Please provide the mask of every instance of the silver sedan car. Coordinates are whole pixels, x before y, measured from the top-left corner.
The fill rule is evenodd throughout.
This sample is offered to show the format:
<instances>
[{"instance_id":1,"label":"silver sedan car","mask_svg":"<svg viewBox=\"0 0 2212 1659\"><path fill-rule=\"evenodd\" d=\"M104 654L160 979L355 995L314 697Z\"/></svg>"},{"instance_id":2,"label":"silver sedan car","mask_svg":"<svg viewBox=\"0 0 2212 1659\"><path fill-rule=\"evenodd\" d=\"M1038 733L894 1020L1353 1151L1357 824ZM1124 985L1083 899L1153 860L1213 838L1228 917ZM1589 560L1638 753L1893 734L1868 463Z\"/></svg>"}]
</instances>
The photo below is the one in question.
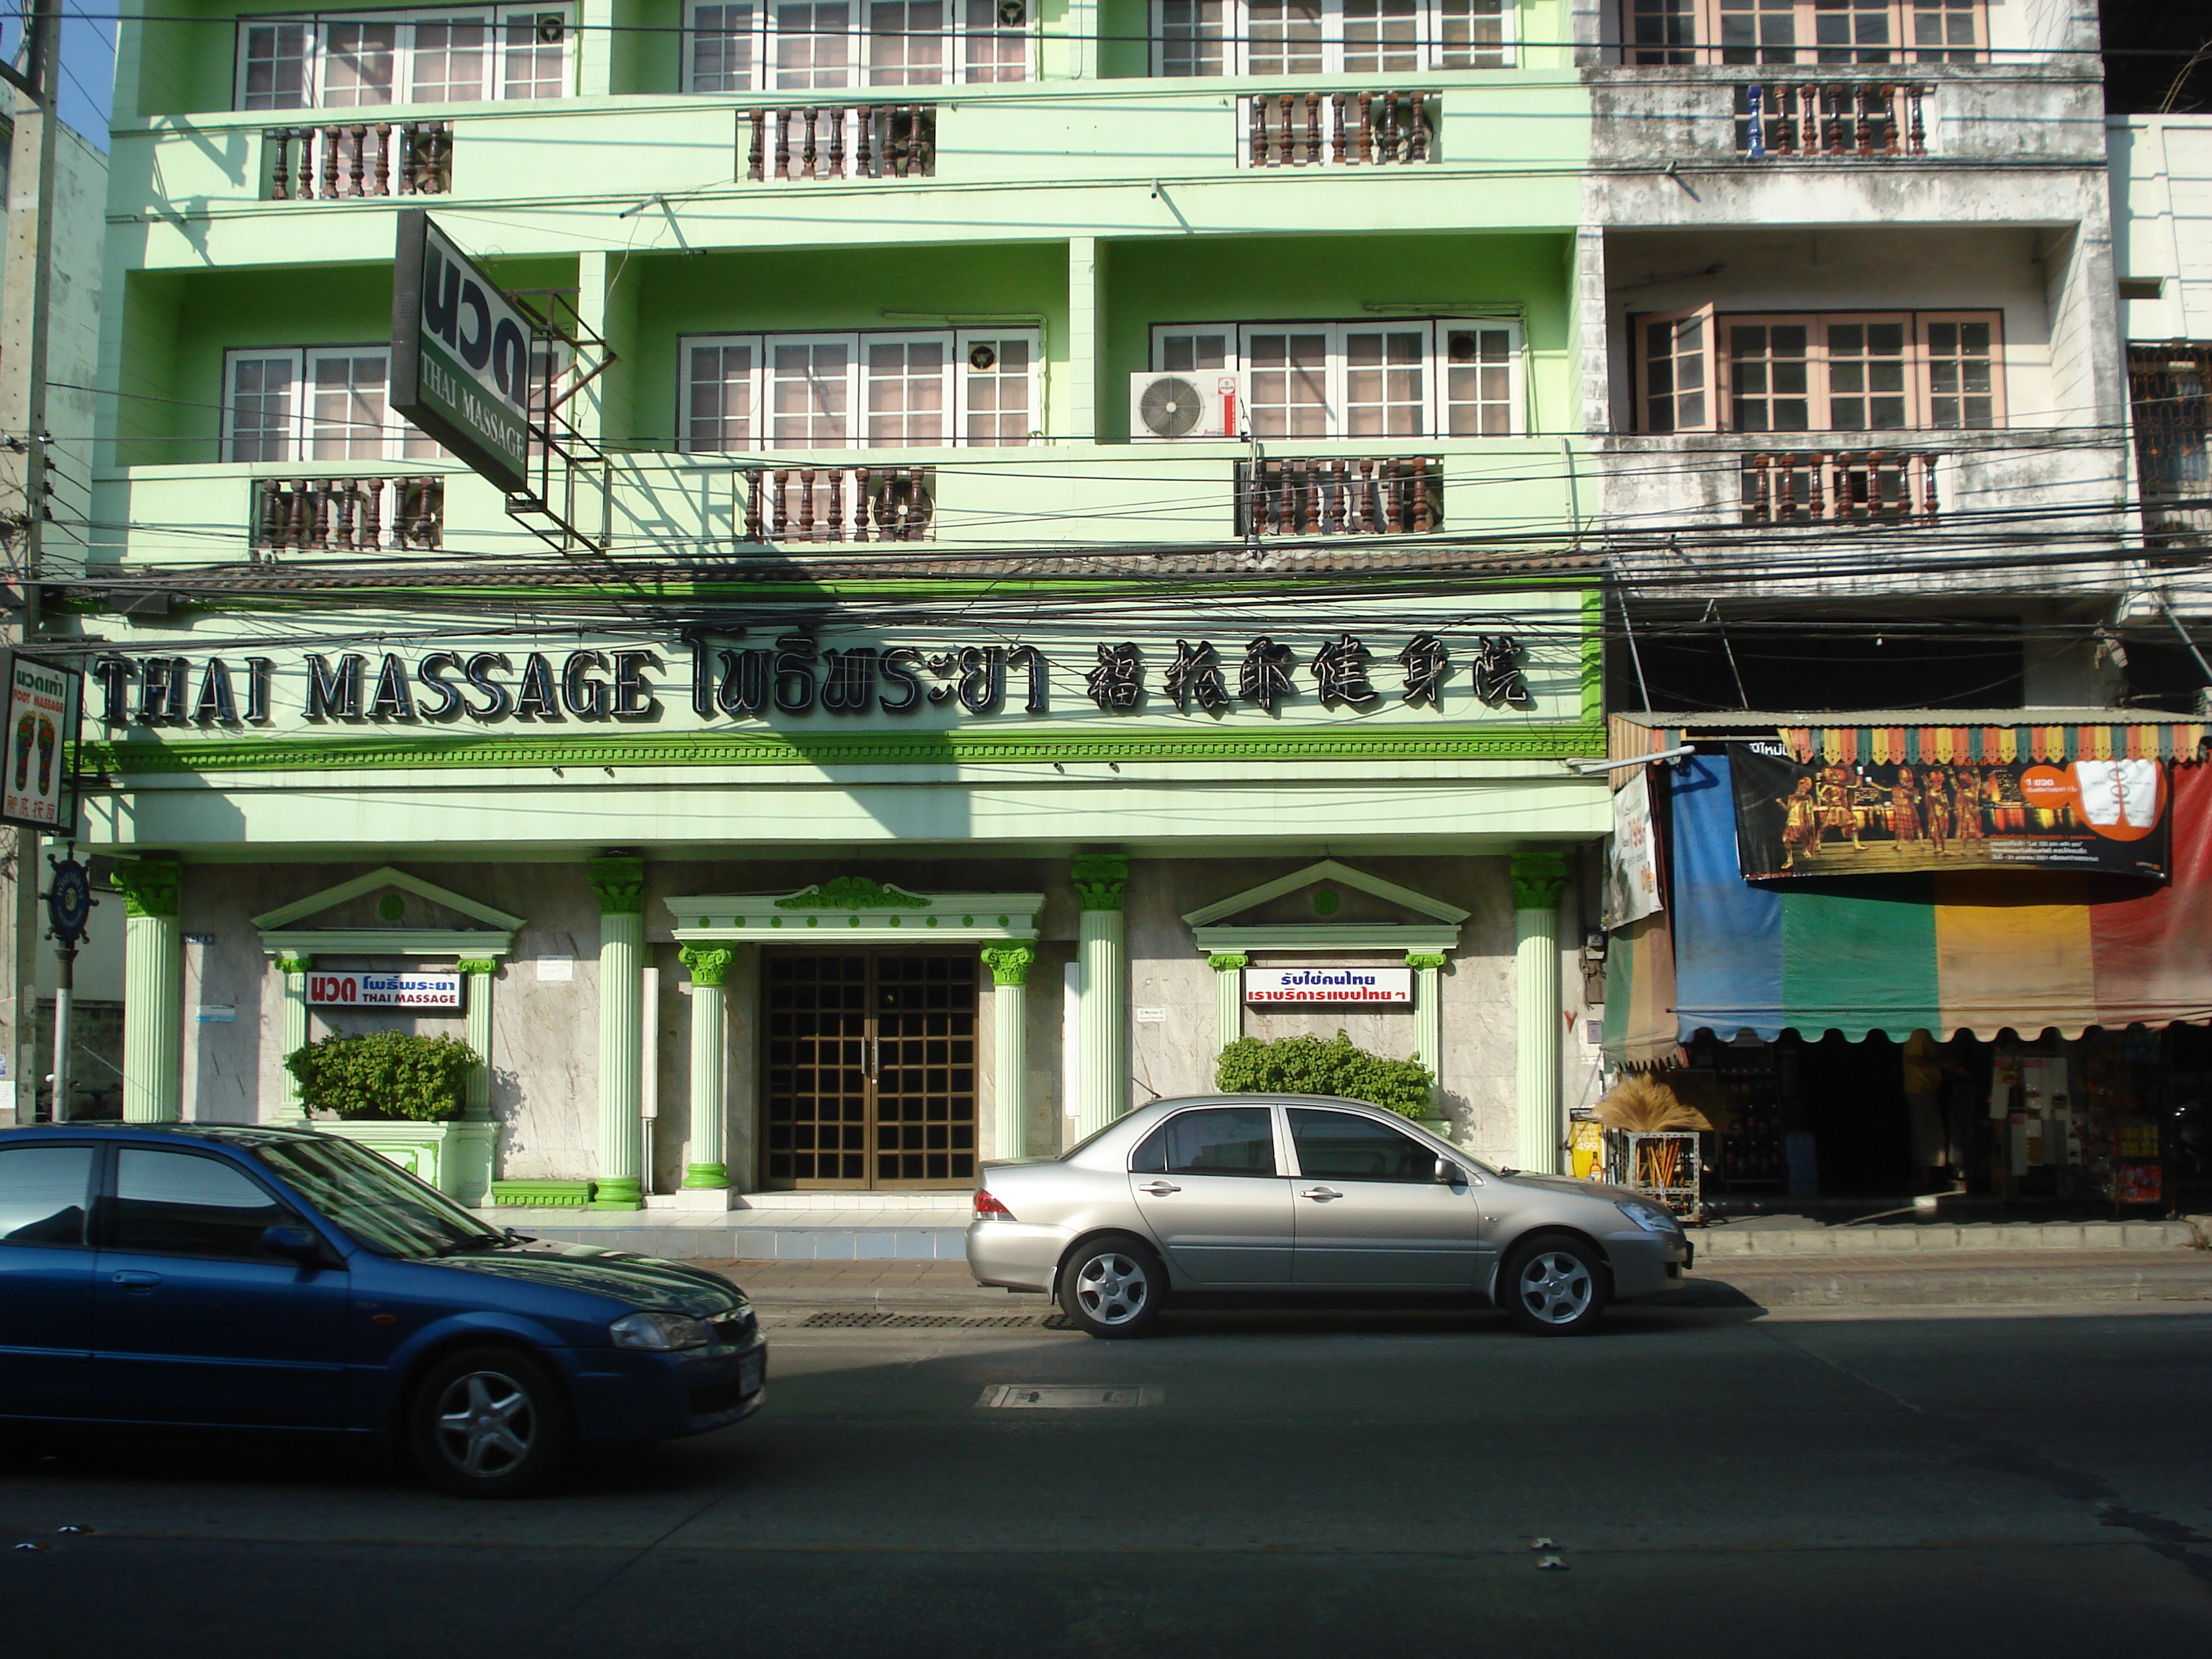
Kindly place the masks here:
<instances>
[{"instance_id":1,"label":"silver sedan car","mask_svg":"<svg viewBox=\"0 0 2212 1659\"><path fill-rule=\"evenodd\" d=\"M1389 1110L1356 1101L1316 1097L1244 1095L1152 1101L1058 1157L984 1164L965 1242L968 1261L979 1284L1054 1294L1071 1321L1097 1338L1136 1337L1151 1328L1165 1298L1176 1292L1460 1292L1486 1295L1528 1331L1557 1335L1588 1329L1609 1302L1657 1295L1679 1287L1693 1251L1668 1210L1626 1189L1577 1180L1492 1170Z\"/></svg>"}]
</instances>

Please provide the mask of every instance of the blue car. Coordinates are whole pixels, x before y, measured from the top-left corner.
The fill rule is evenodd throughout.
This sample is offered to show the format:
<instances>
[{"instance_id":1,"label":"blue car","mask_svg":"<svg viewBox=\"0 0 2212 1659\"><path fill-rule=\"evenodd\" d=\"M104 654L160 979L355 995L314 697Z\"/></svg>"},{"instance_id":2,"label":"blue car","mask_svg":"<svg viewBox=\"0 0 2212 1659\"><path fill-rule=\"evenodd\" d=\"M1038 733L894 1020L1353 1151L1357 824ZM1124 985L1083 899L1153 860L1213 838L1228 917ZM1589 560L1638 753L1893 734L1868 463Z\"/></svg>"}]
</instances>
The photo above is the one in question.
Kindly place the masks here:
<instances>
[{"instance_id":1,"label":"blue car","mask_svg":"<svg viewBox=\"0 0 2212 1659\"><path fill-rule=\"evenodd\" d=\"M589 1247L550 1247L490 1226L369 1151L308 1130L261 1127L57 1125L0 1131L0 1431L25 1426L157 1425L380 1437L410 1450L433 1483L460 1496L511 1497L543 1486L582 1444L650 1441L711 1431L746 1418L763 1403L766 1351L755 1312L738 1287L703 1269Z\"/></svg>"}]
</instances>

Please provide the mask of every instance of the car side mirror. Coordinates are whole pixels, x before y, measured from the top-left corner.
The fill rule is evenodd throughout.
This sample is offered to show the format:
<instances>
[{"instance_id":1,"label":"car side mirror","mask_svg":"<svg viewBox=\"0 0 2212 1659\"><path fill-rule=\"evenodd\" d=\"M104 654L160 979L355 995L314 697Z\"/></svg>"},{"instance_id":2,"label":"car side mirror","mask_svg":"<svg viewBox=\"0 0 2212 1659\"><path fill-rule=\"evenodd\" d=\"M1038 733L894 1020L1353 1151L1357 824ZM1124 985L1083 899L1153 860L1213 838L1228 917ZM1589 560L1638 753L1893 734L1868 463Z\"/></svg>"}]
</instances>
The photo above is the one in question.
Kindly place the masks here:
<instances>
[{"instance_id":1,"label":"car side mirror","mask_svg":"<svg viewBox=\"0 0 2212 1659\"><path fill-rule=\"evenodd\" d=\"M331 1265L327 1247L319 1235L305 1226L280 1224L267 1227L261 1237L262 1248L270 1254L295 1261L304 1267L318 1267Z\"/></svg>"},{"instance_id":2,"label":"car side mirror","mask_svg":"<svg viewBox=\"0 0 2212 1659\"><path fill-rule=\"evenodd\" d=\"M1437 1184L1455 1185L1465 1181L1465 1172L1451 1159L1439 1158L1435 1162L1433 1179Z\"/></svg>"}]
</instances>

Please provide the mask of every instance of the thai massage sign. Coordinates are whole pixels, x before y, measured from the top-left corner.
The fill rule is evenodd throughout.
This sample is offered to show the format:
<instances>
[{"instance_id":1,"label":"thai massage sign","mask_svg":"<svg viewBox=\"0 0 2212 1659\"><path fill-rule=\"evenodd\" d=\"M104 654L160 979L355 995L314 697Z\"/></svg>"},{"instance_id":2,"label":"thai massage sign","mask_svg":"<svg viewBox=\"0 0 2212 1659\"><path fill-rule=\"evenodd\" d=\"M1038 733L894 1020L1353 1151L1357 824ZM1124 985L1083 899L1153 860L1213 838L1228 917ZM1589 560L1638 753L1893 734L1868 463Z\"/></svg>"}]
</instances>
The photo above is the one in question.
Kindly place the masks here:
<instances>
[{"instance_id":1,"label":"thai massage sign","mask_svg":"<svg viewBox=\"0 0 2212 1659\"><path fill-rule=\"evenodd\" d=\"M1244 969L1244 999L1249 1005L1327 1004L1409 1005L1413 1000L1412 970L1407 968L1309 966L1294 968Z\"/></svg>"},{"instance_id":2,"label":"thai massage sign","mask_svg":"<svg viewBox=\"0 0 2212 1659\"><path fill-rule=\"evenodd\" d=\"M12 651L0 651L7 688L6 720L7 747L0 764L0 822L66 836L74 827L76 807L65 744L75 741L80 678L77 671Z\"/></svg>"},{"instance_id":3,"label":"thai massage sign","mask_svg":"<svg viewBox=\"0 0 2212 1659\"><path fill-rule=\"evenodd\" d=\"M2170 864L2167 764L2158 758L2125 757L1996 760L1964 758L1876 761L1820 755L1802 762L1780 744L1753 743L1734 747L1732 773L1741 872L1748 879L2015 867L2053 868L2164 878Z\"/></svg>"},{"instance_id":4,"label":"thai massage sign","mask_svg":"<svg viewBox=\"0 0 2212 1659\"><path fill-rule=\"evenodd\" d=\"M533 325L419 210L398 213L389 398L391 408L441 441L484 477L507 491L524 489L528 456L528 404Z\"/></svg>"},{"instance_id":5,"label":"thai massage sign","mask_svg":"<svg viewBox=\"0 0 2212 1659\"><path fill-rule=\"evenodd\" d=\"M311 1007L459 1009L462 1001L461 975L458 973L420 972L346 972L312 971L307 975L307 1001Z\"/></svg>"}]
</instances>

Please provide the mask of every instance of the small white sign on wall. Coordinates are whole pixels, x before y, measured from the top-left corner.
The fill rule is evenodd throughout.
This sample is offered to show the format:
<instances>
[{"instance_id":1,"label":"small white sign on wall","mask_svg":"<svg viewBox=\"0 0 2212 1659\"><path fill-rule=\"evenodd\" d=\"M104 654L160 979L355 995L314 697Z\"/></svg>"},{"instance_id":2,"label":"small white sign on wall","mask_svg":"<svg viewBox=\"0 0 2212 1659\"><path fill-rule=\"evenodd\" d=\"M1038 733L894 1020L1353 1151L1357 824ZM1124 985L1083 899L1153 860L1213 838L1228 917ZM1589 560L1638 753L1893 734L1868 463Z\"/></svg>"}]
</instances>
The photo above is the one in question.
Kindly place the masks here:
<instances>
[{"instance_id":1,"label":"small white sign on wall","mask_svg":"<svg viewBox=\"0 0 2212 1659\"><path fill-rule=\"evenodd\" d=\"M1362 1004L1407 1006L1412 1002L1412 969L1402 967L1310 966L1244 969L1244 1000L1252 1005L1306 1004Z\"/></svg>"},{"instance_id":2,"label":"small white sign on wall","mask_svg":"<svg viewBox=\"0 0 2212 1659\"><path fill-rule=\"evenodd\" d=\"M536 959L537 978L539 982L561 982L572 981L574 978L574 958L563 957L549 957Z\"/></svg>"}]
</instances>

